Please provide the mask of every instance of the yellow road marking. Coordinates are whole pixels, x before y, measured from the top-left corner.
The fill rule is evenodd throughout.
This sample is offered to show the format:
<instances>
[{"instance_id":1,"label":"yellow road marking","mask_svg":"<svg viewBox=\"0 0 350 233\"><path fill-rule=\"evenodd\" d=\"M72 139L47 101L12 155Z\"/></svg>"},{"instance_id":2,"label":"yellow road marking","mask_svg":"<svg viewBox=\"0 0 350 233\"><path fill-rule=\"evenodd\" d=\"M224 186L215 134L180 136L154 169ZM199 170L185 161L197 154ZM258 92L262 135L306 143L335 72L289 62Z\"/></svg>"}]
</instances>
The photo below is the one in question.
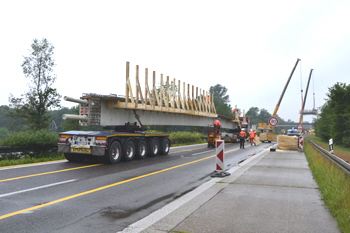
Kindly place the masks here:
<instances>
[{"instance_id":1,"label":"yellow road marking","mask_svg":"<svg viewBox=\"0 0 350 233\"><path fill-rule=\"evenodd\" d=\"M46 203L32 207L14 212L4 215L0 216L0 220L3 219L16 215L30 211L42 208L43 207L51 205L68 200L85 195L95 192L99 191L112 187L132 181L147 177L163 172L167 171L184 166L191 164L211 158L217 155L211 155L213 156L206 157L201 159L186 163L178 165L168 168L157 171L143 175L132 178L125 180L112 184L104 186L84 192L73 195L63 198Z\"/></svg>"},{"instance_id":2,"label":"yellow road marking","mask_svg":"<svg viewBox=\"0 0 350 233\"><path fill-rule=\"evenodd\" d=\"M38 176L44 175L57 173L62 172L74 170L86 168L102 165L104 164L94 164L92 165L91 165L80 167L66 169L55 171L48 172L35 174L25 176L10 178L2 180L0 180L0 182L2 182L14 180L26 178ZM194 149L189 149L187 150L183 150L175 152L170 153L170 154L182 152L187 151L196 150ZM226 153L236 150L238 149L233 149L233 150L225 152ZM197 149L201 149L206 147L199 147L201 148L195 148Z\"/></svg>"},{"instance_id":3,"label":"yellow road marking","mask_svg":"<svg viewBox=\"0 0 350 233\"><path fill-rule=\"evenodd\" d=\"M68 200L78 197L82 196L99 191L112 187L122 184L126 183L143 178L147 177L167 171L171 170L188 165L205 160L211 158L215 157L217 155L212 155L207 157L193 161L186 163L167 168L157 171L143 175L132 178L115 183L87 191L56 200L39 205L28 208L14 212L4 215L0 216L0 220L3 219L14 216L19 214L38 209ZM237 148L229 151L224 152L227 153L234 151L239 149ZM92 165L89 167L93 166L97 166L102 164L98 164L96 165ZM73 167L72 169L64 169L67 170L74 170L74 169ZM47 174L52 173L56 173L54 172L50 172ZM32 175L30 176L34 176L36 175ZM77 169L80 169L78 168L74 168ZM90 166L85 166L88 167ZM65 170L60 170L63 171ZM58 172L60 171L55 171Z\"/></svg>"},{"instance_id":4,"label":"yellow road marking","mask_svg":"<svg viewBox=\"0 0 350 233\"><path fill-rule=\"evenodd\" d=\"M85 166L81 167L66 169L56 171L41 173L30 175L25 176L17 177L1 180L0 181L1 182L9 181L14 180L25 178L33 177L37 176L50 174L62 172L67 171L79 169L91 167L102 165L104 164L95 164L93 165ZM184 150L176 152L170 152L169 154L182 152L185 151L190 151L195 149L191 149L189 150ZM201 149L205 147L200 147L202 148L198 148L196 149ZM40 164L42 163L38 163L36 164ZM19 166L17 165L18 166L13 166L15 167ZM46 163L45 161L44 163Z\"/></svg>"},{"instance_id":5,"label":"yellow road marking","mask_svg":"<svg viewBox=\"0 0 350 233\"><path fill-rule=\"evenodd\" d=\"M72 168L60 170L47 172L43 173L41 173L29 175L18 177L10 178L2 180L0 180L0 182L2 182L14 180L26 178L38 176L44 175L57 173L61 172L74 170L86 168L91 167L102 165L104 164L94 164L92 165L91 165L79 167Z\"/></svg>"}]
</instances>

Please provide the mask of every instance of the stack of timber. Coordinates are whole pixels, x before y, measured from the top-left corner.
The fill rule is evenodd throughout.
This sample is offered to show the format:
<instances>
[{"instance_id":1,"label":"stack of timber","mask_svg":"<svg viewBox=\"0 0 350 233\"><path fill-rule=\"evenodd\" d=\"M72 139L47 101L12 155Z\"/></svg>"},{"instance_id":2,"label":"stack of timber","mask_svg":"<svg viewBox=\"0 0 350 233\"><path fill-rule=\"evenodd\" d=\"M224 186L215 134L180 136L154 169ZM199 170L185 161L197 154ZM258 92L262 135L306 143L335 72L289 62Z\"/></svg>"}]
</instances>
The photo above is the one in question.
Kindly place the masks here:
<instances>
[{"instance_id":1,"label":"stack of timber","mask_svg":"<svg viewBox=\"0 0 350 233\"><path fill-rule=\"evenodd\" d=\"M255 140L256 146L260 145L261 143L260 138L257 136L255 136Z\"/></svg>"},{"instance_id":2,"label":"stack of timber","mask_svg":"<svg viewBox=\"0 0 350 233\"><path fill-rule=\"evenodd\" d=\"M282 150L298 150L298 138L299 137L295 136L279 135L278 138L278 148Z\"/></svg>"},{"instance_id":3,"label":"stack of timber","mask_svg":"<svg viewBox=\"0 0 350 233\"><path fill-rule=\"evenodd\" d=\"M266 133L260 133L260 141L263 142L267 141L270 142L274 141L275 143L277 140L277 135L272 133L264 132Z\"/></svg>"}]
</instances>

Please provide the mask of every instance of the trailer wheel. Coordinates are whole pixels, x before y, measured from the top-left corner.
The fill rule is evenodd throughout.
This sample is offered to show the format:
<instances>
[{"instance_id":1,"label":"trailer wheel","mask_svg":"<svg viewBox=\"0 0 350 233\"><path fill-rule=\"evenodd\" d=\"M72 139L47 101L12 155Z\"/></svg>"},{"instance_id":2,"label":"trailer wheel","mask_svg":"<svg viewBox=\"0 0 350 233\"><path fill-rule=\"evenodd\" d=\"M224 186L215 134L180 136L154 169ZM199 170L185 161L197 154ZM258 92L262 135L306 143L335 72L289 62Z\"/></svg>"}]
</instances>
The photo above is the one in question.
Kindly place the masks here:
<instances>
[{"instance_id":1,"label":"trailer wheel","mask_svg":"<svg viewBox=\"0 0 350 233\"><path fill-rule=\"evenodd\" d=\"M155 137L149 140L148 149L148 155L152 157L156 156L159 152L160 142L159 144L159 139Z\"/></svg>"},{"instance_id":2,"label":"trailer wheel","mask_svg":"<svg viewBox=\"0 0 350 233\"><path fill-rule=\"evenodd\" d=\"M85 156L80 154L64 153L65 158L70 162L83 162L85 158Z\"/></svg>"},{"instance_id":3,"label":"trailer wheel","mask_svg":"<svg viewBox=\"0 0 350 233\"><path fill-rule=\"evenodd\" d=\"M147 144L146 140L142 139L138 141L136 147L136 157L139 159L144 159L146 157L147 153Z\"/></svg>"},{"instance_id":4,"label":"trailer wheel","mask_svg":"<svg viewBox=\"0 0 350 233\"><path fill-rule=\"evenodd\" d=\"M122 149L121 145L118 141L114 141L111 145L108 150L107 158L107 162L112 164L116 164L117 163L121 160L122 154Z\"/></svg>"},{"instance_id":5,"label":"trailer wheel","mask_svg":"<svg viewBox=\"0 0 350 233\"><path fill-rule=\"evenodd\" d=\"M134 159L135 155L135 144L133 140L128 140L123 146L123 159L127 161L130 161Z\"/></svg>"},{"instance_id":6,"label":"trailer wheel","mask_svg":"<svg viewBox=\"0 0 350 233\"><path fill-rule=\"evenodd\" d=\"M162 138L160 142L160 153L158 154L163 155L167 155L169 153L170 147L170 140L167 138Z\"/></svg>"}]
</instances>

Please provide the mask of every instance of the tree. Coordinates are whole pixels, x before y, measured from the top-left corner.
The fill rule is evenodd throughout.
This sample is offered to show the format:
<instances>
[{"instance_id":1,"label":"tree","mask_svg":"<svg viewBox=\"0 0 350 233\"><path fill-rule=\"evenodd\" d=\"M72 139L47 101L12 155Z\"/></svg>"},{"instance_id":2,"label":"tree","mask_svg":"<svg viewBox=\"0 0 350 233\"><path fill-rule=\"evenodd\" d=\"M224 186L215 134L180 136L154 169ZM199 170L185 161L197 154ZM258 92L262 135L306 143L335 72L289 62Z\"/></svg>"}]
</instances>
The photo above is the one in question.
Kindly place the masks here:
<instances>
[{"instance_id":1,"label":"tree","mask_svg":"<svg viewBox=\"0 0 350 233\"><path fill-rule=\"evenodd\" d=\"M7 128L1 127L0 128L0 141L8 136L10 132L9 131Z\"/></svg>"},{"instance_id":2,"label":"tree","mask_svg":"<svg viewBox=\"0 0 350 233\"><path fill-rule=\"evenodd\" d=\"M14 118L18 119L21 123L25 124L28 129L38 130L41 129L47 129L50 123L50 117L47 113L50 108L60 107L60 100L61 96L57 93L56 89L52 88L57 76L52 74L55 63L52 57L54 53L53 52L54 46L48 42L48 41L45 37L40 41L34 38L31 48L29 56L24 57L24 61L21 66L24 74L26 78L30 79L29 87L29 91L21 96L20 98L16 98L11 94L9 98L10 103L7 115Z\"/></svg>"},{"instance_id":3,"label":"tree","mask_svg":"<svg viewBox=\"0 0 350 233\"><path fill-rule=\"evenodd\" d=\"M210 94L214 94L214 105L216 109L218 114L221 114L229 116L233 116L232 109L231 105L229 104L230 100L229 99L229 95L226 95L227 91L227 88L219 84L214 85L216 86L211 86L209 90Z\"/></svg>"},{"instance_id":4,"label":"tree","mask_svg":"<svg viewBox=\"0 0 350 233\"><path fill-rule=\"evenodd\" d=\"M326 140L333 138L335 144L342 144L346 146L350 146L350 108L349 104L350 100L350 85L346 85L345 83L336 83L333 87L329 88L329 93L326 94L328 98L326 102L322 107L318 119L314 121L316 135Z\"/></svg>"},{"instance_id":5,"label":"tree","mask_svg":"<svg viewBox=\"0 0 350 233\"><path fill-rule=\"evenodd\" d=\"M18 120L7 116L6 113L8 112L9 108L9 106L3 105L1 106L0 107L0 127L2 127L6 128L11 131L17 131L23 129L23 125L18 122Z\"/></svg>"},{"instance_id":6,"label":"tree","mask_svg":"<svg viewBox=\"0 0 350 233\"><path fill-rule=\"evenodd\" d=\"M259 108L257 107L252 107L246 112L246 116L249 117L251 124L256 125L259 123L263 123L261 122L260 122L258 117L259 113Z\"/></svg>"},{"instance_id":7,"label":"tree","mask_svg":"<svg viewBox=\"0 0 350 233\"><path fill-rule=\"evenodd\" d=\"M79 106L75 106L75 107L70 108L72 109L64 108L62 109L57 111L56 113L58 113L58 117L56 119L58 123L59 121L59 131L64 130L62 131L77 130L81 130L85 127L83 127L79 125L79 121L71 120L62 120L62 115L65 114L71 114L78 115L79 113ZM57 117L57 114L56 115Z\"/></svg>"}]
</instances>

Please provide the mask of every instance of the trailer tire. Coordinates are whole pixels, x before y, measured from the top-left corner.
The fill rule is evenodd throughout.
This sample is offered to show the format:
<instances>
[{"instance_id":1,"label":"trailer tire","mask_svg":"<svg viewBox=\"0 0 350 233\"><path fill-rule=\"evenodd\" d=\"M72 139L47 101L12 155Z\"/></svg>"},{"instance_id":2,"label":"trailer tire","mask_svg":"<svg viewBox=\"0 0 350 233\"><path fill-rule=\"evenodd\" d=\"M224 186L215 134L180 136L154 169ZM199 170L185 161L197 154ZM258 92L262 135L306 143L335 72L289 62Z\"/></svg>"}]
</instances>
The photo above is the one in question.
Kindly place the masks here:
<instances>
[{"instance_id":1,"label":"trailer tire","mask_svg":"<svg viewBox=\"0 0 350 233\"><path fill-rule=\"evenodd\" d=\"M146 140L142 139L138 141L136 147L136 153L135 153L137 158L140 159L144 159L146 157L147 153L147 144Z\"/></svg>"},{"instance_id":2,"label":"trailer tire","mask_svg":"<svg viewBox=\"0 0 350 233\"><path fill-rule=\"evenodd\" d=\"M148 155L152 157L156 156L159 152L160 144L159 139L155 137L154 137L150 139L148 143Z\"/></svg>"},{"instance_id":3,"label":"trailer tire","mask_svg":"<svg viewBox=\"0 0 350 233\"><path fill-rule=\"evenodd\" d=\"M135 155L135 144L133 140L129 139L130 140L127 140L125 144L123 146L123 159L126 161L130 161L134 159Z\"/></svg>"},{"instance_id":4,"label":"trailer tire","mask_svg":"<svg viewBox=\"0 0 350 233\"><path fill-rule=\"evenodd\" d=\"M160 149L159 154L162 155L167 155L169 153L170 147L170 140L167 138L161 138L160 145Z\"/></svg>"},{"instance_id":5,"label":"trailer tire","mask_svg":"<svg viewBox=\"0 0 350 233\"><path fill-rule=\"evenodd\" d=\"M68 153L64 153L65 158L70 162L82 162L84 161L86 157L84 155L78 154Z\"/></svg>"},{"instance_id":6,"label":"trailer tire","mask_svg":"<svg viewBox=\"0 0 350 233\"><path fill-rule=\"evenodd\" d=\"M118 141L113 141L109 147L106 158L107 162L111 164L115 164L119 162L121 160L122 156L122 149L121 145Z\"/></svg>"}]
</instances>

